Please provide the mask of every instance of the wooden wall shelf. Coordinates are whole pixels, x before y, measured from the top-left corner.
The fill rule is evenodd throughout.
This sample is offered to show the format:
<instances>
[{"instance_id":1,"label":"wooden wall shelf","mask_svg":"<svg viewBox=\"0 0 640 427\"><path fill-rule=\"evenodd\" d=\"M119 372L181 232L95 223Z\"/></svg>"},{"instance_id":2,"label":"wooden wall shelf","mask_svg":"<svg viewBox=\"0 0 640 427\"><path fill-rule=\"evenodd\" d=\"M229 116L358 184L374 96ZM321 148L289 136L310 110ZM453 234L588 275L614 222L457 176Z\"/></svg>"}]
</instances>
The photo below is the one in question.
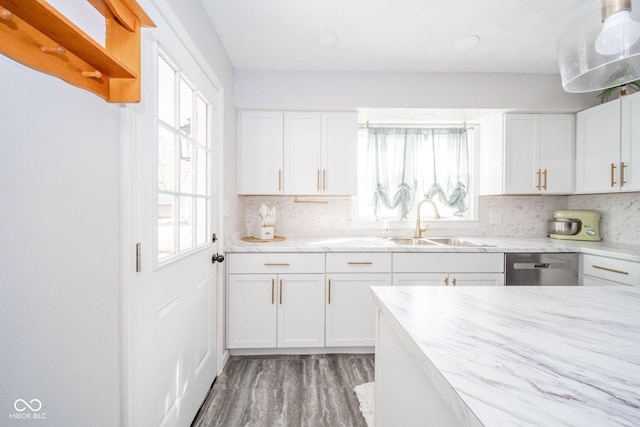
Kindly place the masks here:
<instances>
[{"instance_id":1,"label":"wooden wall shelf","mask_svg":"<svg viewBox=\"0 0 640 427\"><path fill-rule=\"evenodd\" d=\"M71 84L88 90L110 102L127 103L140 101L140 28L156 26L153 22L134 0L88 0L105 17L106 33L106 42L104 47L98 43L44 0L0 0L0 53L25 65L48 74L56 76Z\"/></svg>"}]
</instances>

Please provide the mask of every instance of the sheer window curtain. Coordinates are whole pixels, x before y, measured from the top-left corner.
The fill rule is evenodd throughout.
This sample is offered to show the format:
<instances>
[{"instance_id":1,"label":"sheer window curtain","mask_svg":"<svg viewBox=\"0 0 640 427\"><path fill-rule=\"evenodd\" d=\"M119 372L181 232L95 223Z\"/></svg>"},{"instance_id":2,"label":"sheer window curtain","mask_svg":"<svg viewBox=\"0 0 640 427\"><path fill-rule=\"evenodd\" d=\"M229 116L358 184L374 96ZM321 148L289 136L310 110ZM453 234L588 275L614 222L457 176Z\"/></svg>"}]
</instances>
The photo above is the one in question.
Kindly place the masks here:
<instances>
[{"instance_id":1,"label":"sheer window curtain","mask_svg":"<svg viewBox=\"0 0 640 427\"><path fill-rule=\"evenodd\" d=\"M452 208L455 216L463 216L468 209L467 196L470 176L469 165L469 151L466 128L384 128L380 127L368 129L367 160L367 191L375 218L380 219L381 207L397 210L399 218L406 219L416 202L424 198L433 199L445 206Z\"/></svg>"}]
</instances>

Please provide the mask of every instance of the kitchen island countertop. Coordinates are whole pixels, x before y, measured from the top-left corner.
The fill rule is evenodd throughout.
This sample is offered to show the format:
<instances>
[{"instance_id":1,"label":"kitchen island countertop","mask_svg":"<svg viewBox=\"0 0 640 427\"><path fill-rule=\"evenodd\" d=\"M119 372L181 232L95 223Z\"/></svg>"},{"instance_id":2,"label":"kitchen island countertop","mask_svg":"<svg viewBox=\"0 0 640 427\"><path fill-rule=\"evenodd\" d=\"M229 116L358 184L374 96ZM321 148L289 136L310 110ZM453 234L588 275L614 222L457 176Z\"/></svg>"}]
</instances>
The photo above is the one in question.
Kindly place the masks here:
<instances>
[{"instance_id":1,"label":"kitchen island countertop","mask_svg":"<svg viewBox=\"0 0 640 427\"><path fill-rule=\"evenodd\" d=\"M412 357L419 359L428 378L464 426L522 426L526 425L557 426L637 426L640 418L640 289L636 287L614 286L601 288L575 287L412 287L373 287L372 293L382 315L392 326L393 334L402 335Z\"/></svg>"},{"instance_id":2,"label":"kitchen island countertop","mask_svg":"<svg viewBox=\"0 0 640 427\"><path fill-rule=\"evenodd\" d=\"M482 247L443 246L425 246L419 245L413 246L399 245L380 237L294 237L278 242L245 242L238 239L232 239L226 247L226 252L250 253L291 252L437 252L496 253L523 252L574 252L611 257L631 261L640 262L640 245L625 244L612 242L597 242L558 240L547 238L513 238L469 237L468 239L489 245Z\"/></svg>"}]
</instances>

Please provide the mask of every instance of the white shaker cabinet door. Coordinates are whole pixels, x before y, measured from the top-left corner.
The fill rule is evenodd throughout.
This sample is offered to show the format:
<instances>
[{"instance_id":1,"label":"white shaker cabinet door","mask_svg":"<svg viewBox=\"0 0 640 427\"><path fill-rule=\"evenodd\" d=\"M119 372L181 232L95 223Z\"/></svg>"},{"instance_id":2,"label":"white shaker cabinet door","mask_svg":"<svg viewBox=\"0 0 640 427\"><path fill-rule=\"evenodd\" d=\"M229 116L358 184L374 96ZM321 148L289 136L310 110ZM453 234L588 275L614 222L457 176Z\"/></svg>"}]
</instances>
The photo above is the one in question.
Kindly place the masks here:
<instances>
[{"instance_id":1,"label":"white shaker cabinet door","mask_svg":"<svg viewBox=\"0 0 640 427\"><path fill-rule=\"evenodd\" d=\"M318 194L322 192L323 174L321 138L322 126L321 113L305 112L284 112L284 166L287 176L284 187L286 194L298 194L307 195Z\"/></svg>"},{"instance_id":2,"label":"white shaker cabinet door","mask_svg":"<svg viewBox=\"0 0 640 427\"><path fill-rule=\"evenodd\" d=\"M450 273L448 276L448 286L504 286L504 274L500 273Z\"/></svg>"},{"instance_id":3,"label":"white shaker cabinet door","mask_svg":"<svg viewBox=\"0 0 640 427\"><path fill-rule=\"evenodd\" d=\"M393 286L444 286L448 277L448 273L393 273Z\"/></svg>"},{"instance_id":4,"label":"white shaker cabinet door","mask_svg":"<svg viewBox=\"0 0 640 427\"><path fill-rule=\"evenodd\" d=\"M570 194L575 191L575 114L540 114L540 141L539 164L541 186L541 194Z\"/></svg>"},{"instance_id":5,"label":"white shaker cabinet door","mask_svg":"<svg viewBox=\"0 0 640 427\"><path fill-rule=\"evenodd\" d=\"M621 97L621 156L619 168L620 187L621 191L640 191L640 93Z\"/></svg>"},{"instance_id":6,"label":"white shaker cabinet door","mask_svg":"<svg viewBox=\"0 0 640 427\"><path fill-rule=\"evenodd\" d=\"M283 194L285 176L283 166L283 113L275 111L240 111L238 117L238 194L257 195L270 195Z\"/></svg>"},{"instance_id":7,"label":"white shaker cabinet door","mask_svg":"<svg viewBox=\"0 0 640 427\"><path fill-rule=\"evenodd\" d=\"M505 163L504 190L505 194L538 194L538 158L540 139L540 114L505 114L504 143Z\"/></svg>"},{"instance_id":8,"label":"white shaker cabinet door","mask_svg":"<svg viewBox=\"0 0 640 427\"><path fill-rule=\"evenodd\" d=\"M278 348L305 347L324 347L325 324L324 311L324 299L325 291L324 274L280 274L278 278L278 312L277 326L278 332L277 344Z\"/></svg>"},{"instance_id":9,"label":"white shaker cabinet door","mask_svg":"<svg viewBox=\"0 0 640 427\"><path fill-rule=\"evenodd\" d=\"M618 191L619 187L617 167L619 167L620 151L620 102L616 100L577 113L576 174L576 193L594 193Z\"/></svg>"},{"instance_id":10,"label":"white shaker cabinet door","mask_svg":"<svg viewBox=\"0 0 640 427\"><path fill-rule=\"evenodd\" d=\"M357 113L347 112L343 113L322 113L322 143L324 167L322 172L321 185L323 193L329 195L352 195L357 193L357 146L358 132Z\"/></svg>"},{"instance_id":11,"label":"white shaker cabinet door","mask_svg":"<svg viewBox=\"0 0 640 427\"><path fill-rule=\"evenodd\" d=\"M575 114L521 114L505 114L504 167L504 194L566 194L573 193L575 185Z\"/></svg>"},{"instance_id":12,"label":"white shaker cabinet door","mask_svg":"<svg viewBox=\"0 0 640 427\"><path fill-rule=\"evenodd\" d=\"M268 274L233 274L228 276L227 325L227 348L233 349L244 348L276 348L276 326L278 290L276 284L277 276Z\"/></svg>"},{"instance_id":13,"label":"white shaker cabinet door","mask_svg":"<svg viewBox=\"0 0 640 427\"><path fill-rule=\"evenodd\" d=\"M376 308L370 293L370 286L391 286L391 274L371 273L367 274L331 274L327 276L326 315L326 347L356 346L375 346L375 320Z\"/></svg>"}]
</instances>

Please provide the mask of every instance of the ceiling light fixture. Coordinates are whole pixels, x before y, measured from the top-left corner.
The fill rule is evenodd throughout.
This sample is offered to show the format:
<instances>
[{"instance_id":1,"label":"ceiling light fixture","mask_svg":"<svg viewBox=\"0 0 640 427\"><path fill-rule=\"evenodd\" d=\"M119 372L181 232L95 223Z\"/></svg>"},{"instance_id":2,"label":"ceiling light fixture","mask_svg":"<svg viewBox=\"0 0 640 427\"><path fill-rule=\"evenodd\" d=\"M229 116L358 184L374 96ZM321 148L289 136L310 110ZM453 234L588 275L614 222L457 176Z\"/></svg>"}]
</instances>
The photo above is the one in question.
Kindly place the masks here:
<instances>
[{"instance_id":1,"label":"ceiling light fixture","mask_svg":"<svg viewBox=\"0 0 640 427\"><path fill-rule=\"evenodd\" d=\"M322 31L315 36L316 45L320 47L326 49L335 47L338 43L339 40L338 35L330 31Z\"/></svg>"},{"instance_id":2,"label":"ceiling light fixture","mask_svg":"<svg viewBox=\"0 0 640 427\"><path fill-rule=\"evenodd\" d=\"M598 53L605 55L613 55L625 51L640 39L640 23L632 20L629 9L622 9L606 15L603 9L604 24L602 31L596 39L595 48Z\"/></svg>"},{"instance_id":3,"label":"ceiling light fixture","mask_svg":"<svg viewBox=\"0 0 640 427\"><path fill-rule=\"evenodd\" d=\"M455 40L452 44L455 50L460 51L467 51L472 49L477 46L480 40L479 36L475 35L467 35Z\"/></svg>"},{"instance_id":4,"label":"ceiling light fixture","mask_svg":"<svg viewBox=\"0 0 640 427\"><path fill-rule=\"evenodd\" d=\"M632 13L631 0L602 0L601 11L598 11L598 1L587 2L567 23L558 41L558 58L563 87L568 92L587 92L600 90L625 84L640 79L640 25L637 12Z\"/></svg>"}]
</instances>

